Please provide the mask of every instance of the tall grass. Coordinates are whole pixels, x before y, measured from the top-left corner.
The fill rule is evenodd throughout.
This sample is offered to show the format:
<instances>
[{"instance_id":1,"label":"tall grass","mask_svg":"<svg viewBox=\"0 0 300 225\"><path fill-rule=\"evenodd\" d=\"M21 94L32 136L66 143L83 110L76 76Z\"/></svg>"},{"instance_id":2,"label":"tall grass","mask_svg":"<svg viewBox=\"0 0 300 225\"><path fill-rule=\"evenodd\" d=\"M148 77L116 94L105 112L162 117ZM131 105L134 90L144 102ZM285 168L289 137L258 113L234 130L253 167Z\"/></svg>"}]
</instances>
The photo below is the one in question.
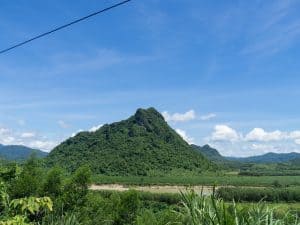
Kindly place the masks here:
<instances>
[{"instance_id":1,"label":"tall grass","mask_svg":"<svg viewBox=\"0 0 300 225\"><path fill-rule=\"evenodd\" d=\"M78 219L75 213L68 213L70 214L60 215L51 215L45 218L44 219L41 224L42 225L82 225L78 220Z\"/></svg>"},{"instance_id":2,"label":"tall grass","mask_svg":"<svg viewBox=\"0 0 300 225\"><path fill-rule=\"evenodd\" d=\"M182 198L183 210L179 212L182 218L182 224L187 225L300 225L300 221L298 217L290 212L288 212L284 215L280 217L275 217L274 209L269 207L262 201L247 208L239 207L234 203L230 205L226 205L224 201L215 197L214 195L210 196L205 196L196 194L196 193L192 191L187 193L182 193Z\"/></svg>"}]
</instances>

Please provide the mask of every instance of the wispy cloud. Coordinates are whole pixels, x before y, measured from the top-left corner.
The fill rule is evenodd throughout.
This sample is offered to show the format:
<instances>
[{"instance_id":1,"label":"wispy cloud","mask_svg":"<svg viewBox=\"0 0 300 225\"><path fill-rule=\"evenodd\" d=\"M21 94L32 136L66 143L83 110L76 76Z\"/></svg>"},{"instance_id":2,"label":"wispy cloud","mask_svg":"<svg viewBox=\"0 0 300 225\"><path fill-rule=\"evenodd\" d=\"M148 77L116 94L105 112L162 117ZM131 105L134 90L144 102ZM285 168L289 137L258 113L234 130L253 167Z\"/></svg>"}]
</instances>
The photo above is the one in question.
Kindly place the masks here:
<instances>
[{"instance_id":1,"label":"wispy cloud","mask_svg":"<svg viewBox=\"0 0 300 225\"><path fill-rule=\"evenodd\" d=\"M171 122L184 122L188 121L193 120L196 118L196 115L194 110L190 110L184 113L177 113L171 114L166 111L162 112L162 114L164 117L166 121Z\"/></svg>"},{"instance_id":2,"label":"wispy cloud","mask_svg":"<svg viewBox=\"0 0 300 225\"><path fill-rule=\"evenodd\" d=\"M94 126L89 129L89 132L95 132L103 126L103 124L98 125Z\"/></svg>"},{"instance_id":3,"label":"wispy cloud","mask_svg":"<svg viewBox=\"0 0 300 225\"><path fill-rule=\"evenodd\" d=\"M190 144L193 144L194 142L194 138L191 137L186 133L187 132L181 129L175 129L175 130L184 140Z\"/></svg>"},{"instance_id":4,"label":"wispy cloud","mask_svg":"<svg viewBox=\"0 0 300 225\"><path fill-rule=\"evenodd\" d=\"M217 115L214 113L208 113L210 114L203 115L199 118L204 121L205 121L215 118Z\"/></svg>"},{"instance_id":5,"label":"wispy cloud","mask_svg":"<svg viewBox=\"0 0 300 225\"><path fill-rule=\"evenodd\" d=\"M57 141L51 140L43 136L38 134L35 132L28 132L30 131L23 132L19 132L9 128L4 127L0 127L0 143L6 145L22 145L42 150L49 151L56 146L59 142L60 141Z\"/></svg>"},{"instance_id":6,"label":"wispy cloud","mask_svg":"<svg viewBox=\"0 0 300 225\"><path fill-rule=\"evenodd\" d=\"M83 72L86 74L97 71L97 72L112 68L117 66L126 65L138 65L160 59L163 56L156 52L152 52L143 54L139 54L132 52L126 52L113 49L109 48L97 48L96 50L85 52L77 52L69 51L52 54L45 59L47 63L46 63L41 66L37 67L33 67L26 65L25 71L24 68L20 69L6 63L0 62L0 72L1 76L20 76L20 74L30 74L37 77L41 76L45 77L50 76L64 75L65 76L74 76Z\"/></svg>"},{"instance_id":7,"label":"wispy cloud","mask_svg":"<svg viewBox=\"0 0 300 225\"><path fill-rule=\"evenodd\" d=\"M262 56L271 55L279 52L286 49L294 44L299 39L300 35L300 18L293 16L296 13L293 6L297 1L275 1L271 3L273 4L266 3L258 10L254 13L253 18L253 23L254 25L250 27L246 44L242 50L241 53L245 55L254 54L257 56Z\"/></svg>"},{"instance_id":8,"label":"wispy cloud","mask_svg":"<svg viewBox=\"0 0 300 225\"><path fill-rule=\"evenodd\" d=\"M62 120L60 120L57 122L60 127L64 129L71 127L69 126L71 125L66 122Z\"/></svg>"}]
</instances>

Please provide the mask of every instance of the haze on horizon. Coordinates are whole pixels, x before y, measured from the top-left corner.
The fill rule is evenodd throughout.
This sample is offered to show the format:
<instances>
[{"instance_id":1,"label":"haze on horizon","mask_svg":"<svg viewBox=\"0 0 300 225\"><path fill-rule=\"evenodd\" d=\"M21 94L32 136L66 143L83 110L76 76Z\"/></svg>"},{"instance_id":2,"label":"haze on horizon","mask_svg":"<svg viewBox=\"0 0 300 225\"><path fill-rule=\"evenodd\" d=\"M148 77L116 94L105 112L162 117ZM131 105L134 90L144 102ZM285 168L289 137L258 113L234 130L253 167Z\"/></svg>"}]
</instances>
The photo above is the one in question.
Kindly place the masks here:
<instances>
[{"instance_id":1,"label":"haze on horizon","mask_svg":"<svg viewBox=\"0 0 300 225\"><path fill-rule=\"evenodd\" d=\"M103 124L125 119L134 113L137 108L147 108L153 106L162 113L170 125L188 142L200 145L209 144L218 149L223 155L236 156L244 156L262 154L268 152L300 152L300 110L299 103L300 65L298 61L300 53L300 2L295 0L273 1L194 1L190 0L166 1L149 0L149 1L133 1L127 5L55 34L0 56L0 144L21 144L49 151L57 144L80 130L95 130ZM17 4L10 2L2 3L0 10L0 49L45 31L50 28L117 2L113 1L100 2L95 0L70 2L65 0L58 0L42 2L36 0L26 1L22 0Z\"/></svg>"}]
</instances>

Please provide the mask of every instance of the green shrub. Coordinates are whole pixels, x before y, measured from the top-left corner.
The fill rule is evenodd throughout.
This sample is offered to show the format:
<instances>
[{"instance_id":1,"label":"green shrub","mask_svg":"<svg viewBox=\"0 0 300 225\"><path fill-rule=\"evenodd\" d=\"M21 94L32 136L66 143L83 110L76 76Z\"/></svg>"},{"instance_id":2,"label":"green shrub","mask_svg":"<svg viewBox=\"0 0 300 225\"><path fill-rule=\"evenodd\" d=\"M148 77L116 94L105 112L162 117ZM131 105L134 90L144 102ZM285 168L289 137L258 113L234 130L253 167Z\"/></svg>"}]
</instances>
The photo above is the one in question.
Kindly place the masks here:
<instances>
[{"instance_id":1,"label":"green shrub","mask_svg":"<svg viewBox=\"0 0 300 225\"><path fill-rule=\"evenodd\" d=\"M300 200L300 189L294 188L256 188L236 187L222 187L217 190L217 195L227 201L231 201L234 200L236 201L257 202L263 199L264 200L270 202L299 202Z\"/></svg>"}]
</instances>

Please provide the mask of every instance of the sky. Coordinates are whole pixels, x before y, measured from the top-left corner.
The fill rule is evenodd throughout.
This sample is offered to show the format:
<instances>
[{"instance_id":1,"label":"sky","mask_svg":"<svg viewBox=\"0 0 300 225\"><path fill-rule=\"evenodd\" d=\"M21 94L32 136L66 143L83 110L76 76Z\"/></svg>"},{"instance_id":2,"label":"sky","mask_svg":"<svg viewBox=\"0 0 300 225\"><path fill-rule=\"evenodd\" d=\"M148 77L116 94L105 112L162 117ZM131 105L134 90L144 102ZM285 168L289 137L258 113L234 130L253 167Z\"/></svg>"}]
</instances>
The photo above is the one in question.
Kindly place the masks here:
<instances>
[{"instance_id":1,"label":"sky","mask_svg":"<svg viewBox=\"0 0 300 225\"><path fill-rule=\"evenodd\" d=\"M130 3L9 52L0 56L0 144L21 144L48 151L67 138L82 130L94 131L102 125L124 119L135 113L137 108L154 107L163 114L169 125L189 142L199 145L209 144L218 149L225 156L247 156L261 154L268 152L300 152L300 88L300 63L300 2L296 0L213 1L195 0L132 0ZM0 50L75 19L116 3L114 0L69 1L65 0L37 1L37 0L2 1L0 9Z\"/></svg>"}]
</instances>

